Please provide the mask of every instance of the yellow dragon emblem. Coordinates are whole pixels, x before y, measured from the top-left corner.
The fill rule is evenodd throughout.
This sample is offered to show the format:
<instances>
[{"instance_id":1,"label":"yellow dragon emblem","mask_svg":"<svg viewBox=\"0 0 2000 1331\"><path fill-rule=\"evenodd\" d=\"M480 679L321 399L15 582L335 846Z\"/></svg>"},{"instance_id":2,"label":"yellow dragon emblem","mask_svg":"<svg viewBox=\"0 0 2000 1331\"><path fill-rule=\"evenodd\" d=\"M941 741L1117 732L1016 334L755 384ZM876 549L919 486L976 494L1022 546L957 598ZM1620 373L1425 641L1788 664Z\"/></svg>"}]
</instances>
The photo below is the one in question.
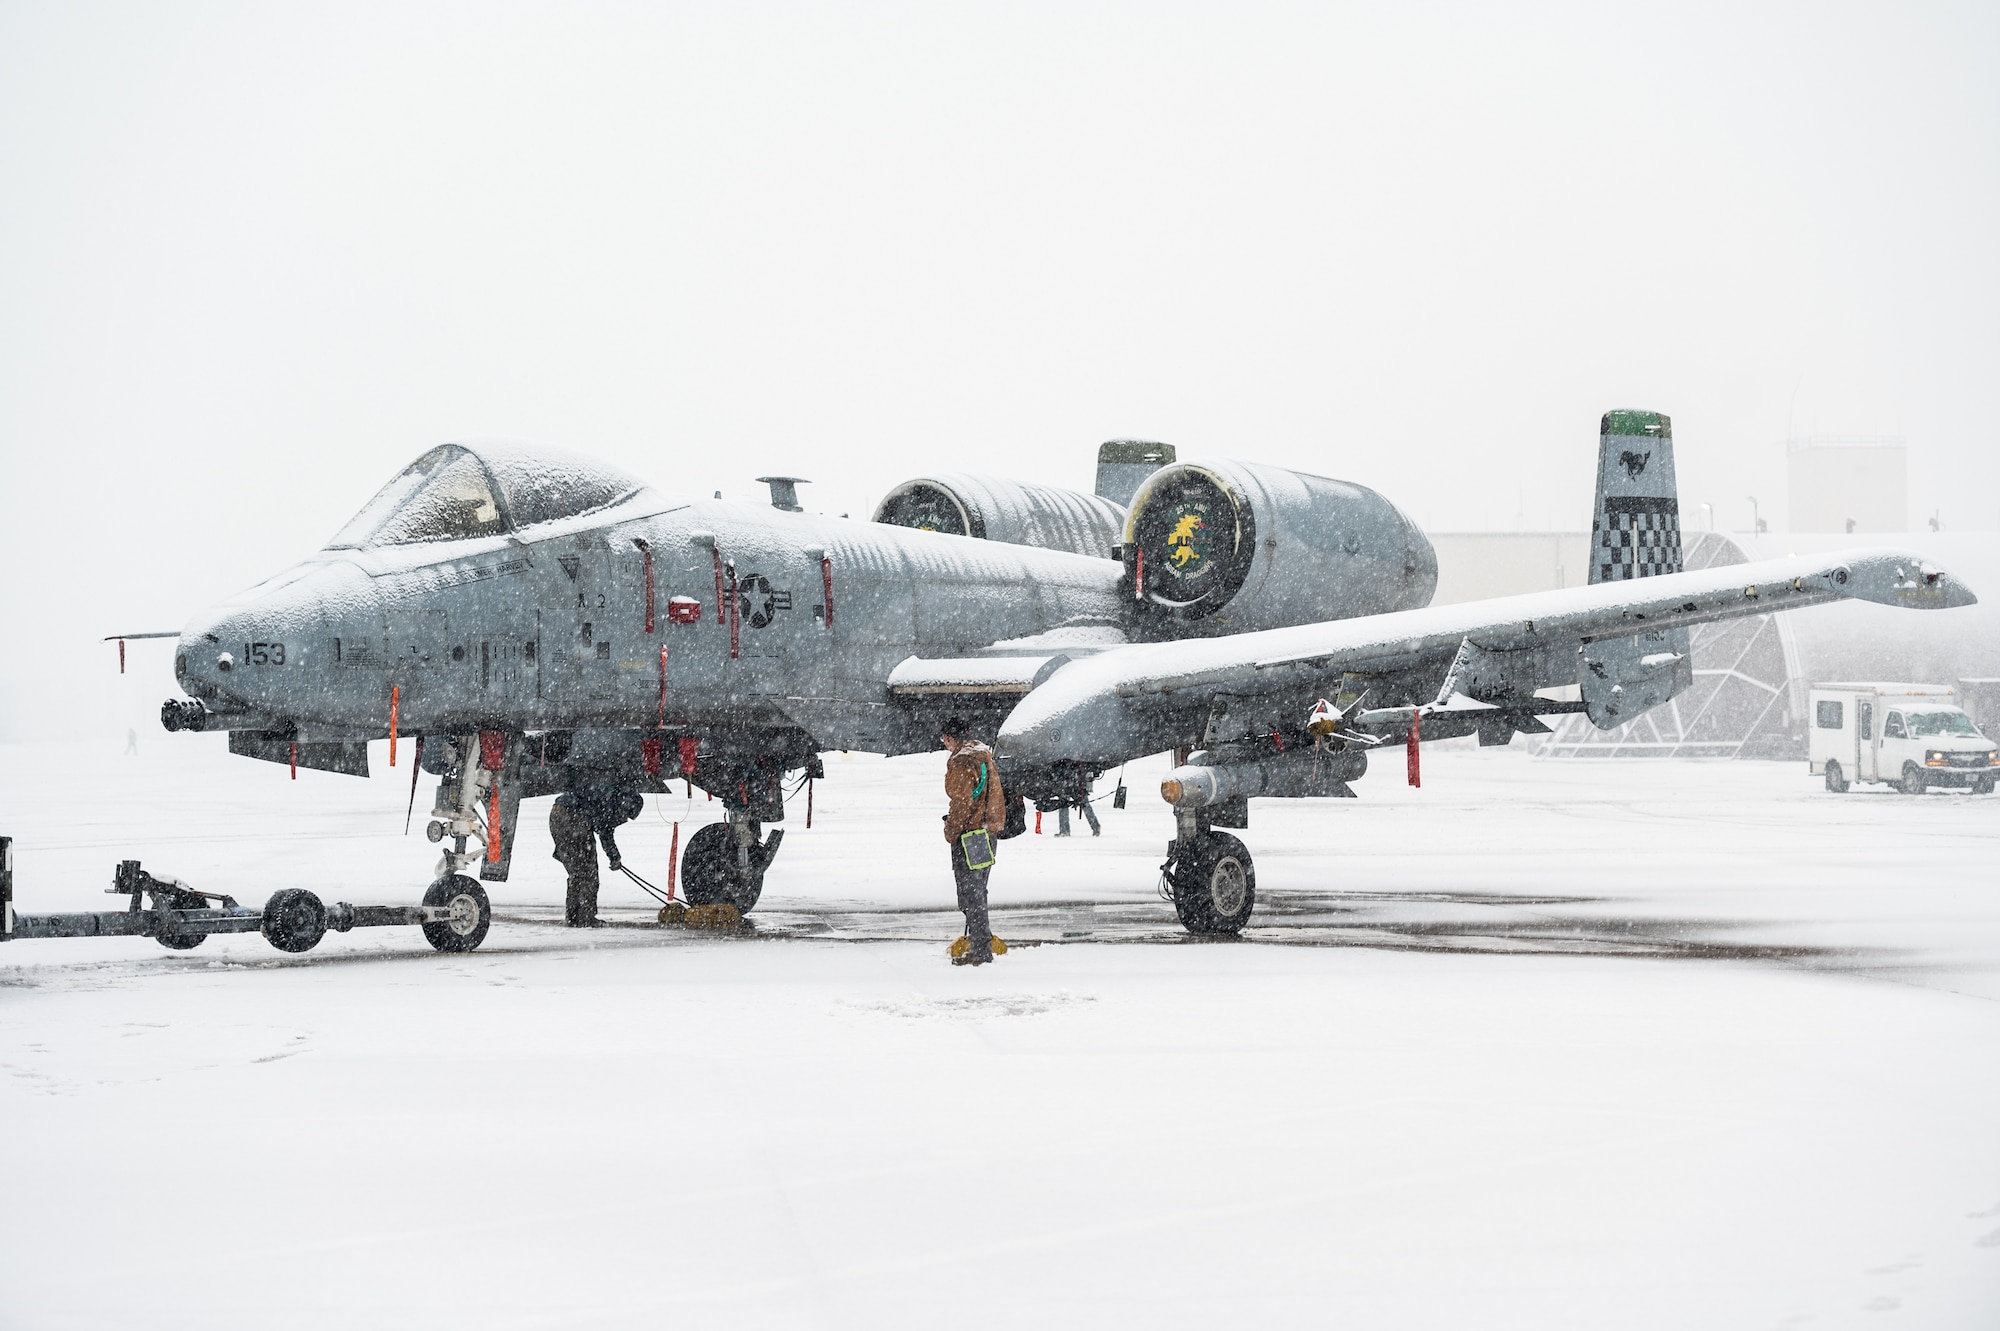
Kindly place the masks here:
<instances>
[{"instance_id":1,"label":"yellow dragon emblem","mask_svg":"<svg viewBox=\"0 0 2000 1331\"><path fill-rule=\"evenodd\" d=\"M1207 525L1198 514L1189 513L1181 516L1172 528L1167 539L1171 561L1176 568L1183 568L1190 563L1198 561L1202 556L1194 545L1195 533Z\"/></svg>"}]
</instances>

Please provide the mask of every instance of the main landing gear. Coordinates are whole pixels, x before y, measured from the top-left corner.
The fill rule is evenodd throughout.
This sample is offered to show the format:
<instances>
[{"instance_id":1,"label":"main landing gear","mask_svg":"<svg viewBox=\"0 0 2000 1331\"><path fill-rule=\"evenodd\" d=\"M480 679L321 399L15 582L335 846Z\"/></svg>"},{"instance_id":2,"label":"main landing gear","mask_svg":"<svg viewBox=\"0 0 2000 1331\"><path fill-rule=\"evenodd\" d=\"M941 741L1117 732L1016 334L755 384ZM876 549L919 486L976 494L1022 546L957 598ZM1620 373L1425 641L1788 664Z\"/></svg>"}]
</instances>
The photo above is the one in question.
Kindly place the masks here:
<instances>
[{"instance_id":1,"label":"main landing gear","mask_svg":"<svg viewBox=\"0 0 2000 1331\"><path fill-rule=\"evenodd\" d=\"M766 871L778 850L785 832L775 829L767 840L760 840L761 823L734 810L726 812L726 822L701 827L691 836L681 858L681 880L687 901L693 906L732 904L741 912L748 912L760 898Z\"/></svg>"},{"instance_id":2,"label":"main landing gear","mask_svg":"<svg viewBox=\"0 0 2000 1331\"><path fill-rule=\"evenodd\" d=\"M1232 835L1214 830L1199 812L1177 811L1179 825L1177 838L1169 844L1167 861L1162 867L1163 881L1184 927L1195 935L1237 934L1247 923L1255 902L1255 876L1251 856L1241 841Z\"/></svg>"}]
</instances>

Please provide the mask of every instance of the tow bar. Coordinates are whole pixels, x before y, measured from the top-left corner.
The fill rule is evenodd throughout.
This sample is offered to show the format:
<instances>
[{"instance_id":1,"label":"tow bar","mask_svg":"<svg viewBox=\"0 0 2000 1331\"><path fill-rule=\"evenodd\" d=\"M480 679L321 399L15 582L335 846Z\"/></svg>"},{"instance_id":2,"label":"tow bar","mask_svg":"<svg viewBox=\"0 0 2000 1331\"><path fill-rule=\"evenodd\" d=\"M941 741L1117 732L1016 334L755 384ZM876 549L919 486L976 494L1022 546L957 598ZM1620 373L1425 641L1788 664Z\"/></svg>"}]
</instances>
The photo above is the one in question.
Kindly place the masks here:
<instances>
[{"instance_id":1,"label":"tow bar","mask_svg":"<svg viewBox=\"0 0 2000 1331\"><path fill-rule=\"evenodd\" d=\"M149 936L171 950L188 950L212 934L260 932L278 950L297 953L313 949L329 929L343 933L355 928L420 925L431 945L439 951L466 952L478 947L490 925L490 904L481 886L465 876L447 877L432 885L419 906L360 906L342 901L327 907L311 890L290 887L274 893L261 909L242 906L230 895L198 889L169 875L151 873L135 860L120 861L107 894L130 896L129 907L121 911L32 915L15 913L12 838L0 836L0 943L20 939Z\"/></svg>"}]
</instances>

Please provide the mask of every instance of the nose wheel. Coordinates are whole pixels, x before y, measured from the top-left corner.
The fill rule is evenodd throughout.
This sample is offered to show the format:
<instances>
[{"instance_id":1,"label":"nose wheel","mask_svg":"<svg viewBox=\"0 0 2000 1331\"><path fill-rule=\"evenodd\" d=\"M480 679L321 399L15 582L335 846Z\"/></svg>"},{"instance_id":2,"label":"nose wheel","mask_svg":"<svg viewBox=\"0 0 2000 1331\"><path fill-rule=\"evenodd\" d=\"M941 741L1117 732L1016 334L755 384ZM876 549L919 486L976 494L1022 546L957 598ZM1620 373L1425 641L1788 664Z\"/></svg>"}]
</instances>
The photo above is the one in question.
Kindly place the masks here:
<instances>
[{"instance_id":1,"label":"nose wheel","mask_svg":"<svg viewBox=\"0 0 2000 1331\"><path fill-rule=\"evenodd\" d=\"M487 934L491 921L490 902L482 887L474 880L464 875L452 875L435 881L425 893L422 902L423 906L436 909L437 917L422 922L423 933L433 948L441 952L469 952L477 948Z\"/></svg>"}]
</instances>

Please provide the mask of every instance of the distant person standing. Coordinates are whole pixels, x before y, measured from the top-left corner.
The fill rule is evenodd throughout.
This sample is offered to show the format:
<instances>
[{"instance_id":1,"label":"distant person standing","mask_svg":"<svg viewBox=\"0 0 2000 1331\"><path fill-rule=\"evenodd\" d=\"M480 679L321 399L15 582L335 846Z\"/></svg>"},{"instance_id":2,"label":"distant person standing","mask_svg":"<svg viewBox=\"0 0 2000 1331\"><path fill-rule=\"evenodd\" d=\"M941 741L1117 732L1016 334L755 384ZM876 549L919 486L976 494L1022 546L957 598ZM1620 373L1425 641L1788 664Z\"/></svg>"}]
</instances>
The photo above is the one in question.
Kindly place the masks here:
<instances>
[{"instance_id":1,"label":"distant person standing","mask_svg":"<svg viewBox=\"0 0 2000 1331\"><path fill-rule=\"evenodd\" d=\"M553 857L563 864L568 877L564 921L569 927L584 928L598 926L599 869L595 842L601 840L610 869L617 872L623 865L614 837L616 827L637 817L644 807L643 797L637 791L604 785L584 785L556 798L548 822L554 845Z\"/></svg>"},{"instance_id":2,"label":"distant person standing","mask_svg":"<svg viewBox=\"0 0 2000 1331\"><path fill-rule=\"evenodd\" d=\"M1069 815L1071 807L1075 807L1092 829L1092 836L1101 836L1101 825L1091 805L1090 798L1087 793L1078 797L1075 801L1062 803L1058 809L1058 829L1055 835L1060 838L1072 835Z\"/></svg>"},{"instance_id":3,"label":"distant person standing","mask_svg":"<svg viewBox=\"0 0 2000 1331\"><path fill-rule=\"evenodd\" d=\"M994 953L988 910L987 886L999 835L1006 827L1006 803L992 749L967 733L966 721L955 715L946 719L940 741L949 752L944 783L949 808L944 816L944 834L949 846L958 906L965 916L968 951L951 959L955 965L979 965L992 961Z\"/></svg>"}]
</instances>

